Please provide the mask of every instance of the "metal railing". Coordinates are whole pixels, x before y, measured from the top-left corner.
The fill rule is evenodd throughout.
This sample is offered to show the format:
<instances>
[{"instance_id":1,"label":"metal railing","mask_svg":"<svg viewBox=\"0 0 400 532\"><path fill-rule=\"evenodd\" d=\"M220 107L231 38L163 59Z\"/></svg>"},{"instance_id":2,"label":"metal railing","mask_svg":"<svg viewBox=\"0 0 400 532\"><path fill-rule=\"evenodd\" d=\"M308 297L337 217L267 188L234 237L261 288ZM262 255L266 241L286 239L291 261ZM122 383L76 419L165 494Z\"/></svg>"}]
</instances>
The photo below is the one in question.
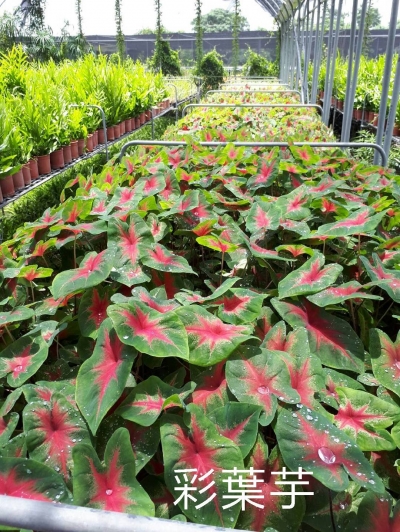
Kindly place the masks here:
<instances>
[{"instance_id":1,"label":"metal railing","mask_svg":"<svg viewBox=\"0 0 400 532\"><path fill-rule=\"evenodd\" d=\"M259 94L257 93L266 94L298 94L303 104L304 103L302 95L300 91L296 90L286 89L288 90L279 90L281 89L273 90L267 90L263 89L257 90L258 89L253 90L243 89L245 90L235 89L230 90L211 90L207 92L205 96L212 94L220 93L225 94Z\"/></svg>"},{"instance_id":2,"label":"metal railing","mask_svg":"<svg viewBox=\"0 0 400 532\"><path fill-rule=\"evenodd\" d=\"M21 529L35 530L37 532L161 532L201 532L230 532L232 529L161 519L93 509L57 503L51 503L0 495L0 525Z\"/></svg>"},{"instance_id":3,"label":"metal railing","mask_svg":"<svg viewBox=\"0 0 400 532\"><path fill-rule=\"evenodd\" d=\"M200 103L202 104L192 104L185 106L182 112L183 118L186 114L188 109L193 108L272 108L314 108L319 110L322 116L323 110L321 106L316 104L206 104Z\"/></svg>"},{"instance_id":4,"label":"metal railing","mask_svg":"<svg viewBox=\"0 0 400 532\"><path fill-rule=\"evenodd\" d=\"M206 147L221 147L229 145L232 145L236 147L260 147L258 148L267 147L280 147L287 148L291 146L301 147L308 146L314 148L337 148L341 149L348 148L356 149L365 148L373 148L381 157L383 167L387 166L387 158L384 149L379 145L371 143L362 143L350 142L346 143L338 142L296 142L292 143L282 142L197 142L198 145ZM116 161L120 162L129 147L145 146L176 147L182 146L183 147L188 145L186 141L154 141L134 140L136 141L131 141L122 146L121 151Z\"/></svg>"}]
</instances>

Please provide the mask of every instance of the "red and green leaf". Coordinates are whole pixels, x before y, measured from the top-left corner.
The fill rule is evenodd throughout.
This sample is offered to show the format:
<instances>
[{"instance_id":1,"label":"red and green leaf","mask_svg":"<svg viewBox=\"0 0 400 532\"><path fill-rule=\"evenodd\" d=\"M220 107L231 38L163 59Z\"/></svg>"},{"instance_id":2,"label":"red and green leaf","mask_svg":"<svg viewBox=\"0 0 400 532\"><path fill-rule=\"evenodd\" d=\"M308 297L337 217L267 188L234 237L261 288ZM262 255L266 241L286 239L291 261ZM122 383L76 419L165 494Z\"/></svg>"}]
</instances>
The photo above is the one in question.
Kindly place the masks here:
<instances>
[{"instance_id":1,"label":"red and green leaf","mask_svg":"<svg viewBox=\"0 0 400 532\"><path fill-rule=\"evenodd\" d=\"M196 503L189 505L187 510L184 509L183 500L180 501L179 506L184 514L192 521L212 526L234 527L240 510L238 505L223 510L222 506L227 503L223 496L228 494L228 486L224 479L223 470L243 469L244 465L242 455L237 445L231 440L220 435L217 428L196 405L188 405L189 414L186 419L186 424L179 416L166 415L161 422L161 437L165 469L164 477L169 491L177 499L180 492L175 489L179 486L175 479L175 471L185 469L196 470L198 476L194 482ZM213 470L213 479L209 477L200 482L200 478ZM203 507L196 509L195 505L200 505L210 497L214 498ZM213 480L214 484L207 490L200 492Z\"/></svg>"},{"instance_id":2,"label":"red and green leaf","mask_svg":"<svg viewBox=\"0 0 400 532\"><path fill-rule=\"evenodd\" d=\"M360 449L356 445L354 440L350 438L342 431L329 422L326 417L302 406L300 408L284 409L279 413L275 429L279 447L286 465L292 470L297 470L300 466L306 471L313 473L314 477L331 490L339 492L347 489L349 485L348 475L358 484L367 489L380 493L384 493L384 487L380 479L376 474Z\"/></svg>"},{"instance_id":3,"label":"red and green leaf","mask_svg":"<svg viewBox=\"0 0 400 532\"><path fill-rule=\"evenodd\" d=\"M307 299L317 306L322 307L339 304L345 301L355 299L369 299L382 300L381 297L362 291L364 287L356 281L351 281L340 286L332 287L307 297Z\"/></svg>"},{"instance_id":4,"label":"red and green leaf","mask_svg":"<svg viewBox=\"0 0 400 532\"><path fill-rule=\"evenodd\" d=\"M255 444L258 432L258 421L262 408L258 406L249 404L230 402L224 406L213 410L208 417L213 422L218 429L221 435L232 440L239 448L244 459L247 456Z\"/></svg>"},{"instance_id":5,"label":"red and green leaf","mask_svg":"<svg viewBox=\"0 0 400 532\"><path fill-rule=\"evenodd\" d=\"M381 221L385 214L385 212L375 214L374 210L368 207L364 207L347 216L345 219L329 224L320 225L316 234L333 237L340 237L357 234L373 232Z\"/></svg>"},{"instance_id":6,"label":"red and green leaf","mask_svg":"<svg viewBox=\"0 0 400 532\"><path fill-rule=\"evenodd\" d=\"M68 492L61 476L47 466L34 460L29 460L22 458L14 458L2 457L0 460L0 494L12 497L35 500L43 502L69 502Z\"/></svg>"},{"instance_id":7,"label":"red and green leaf","mask_svg":"<svg viewBox=\"0 0 400 532\"><path fill-rule=\"evenodd\" d=\"M339 409L334 418L334 423L343 431L354 439L359 447L363 451L373 451L394 450L396 446L392 438L386 429L392 425L395 419L399 419L400 413L400 408L397 407L369 393L358 390L354 390L350 388L339 387L336 389L339 399Z\"/></svg>"},{"instance_id":8,"label":"red and green leaf","mask_svg":"<svg viewBox=\"0 0 400 532\"><path fill-rule=\"evenodd\" d=\"M251 338L252 327L245 325L237 325L225 324L221 320L197 305L191 305L193 306L180 308L176 312L183 323L187 333L189 342L189 359L190 363L198 366L212 366L224 360L241 344Z\"/></svg>"},{"instance_id":9,"label":"red and green leaf","mask_svg":"<svg viewBox=\"0 0 400 532\"><path fill-rule=\"evenodd\" d=\"M95 348L91 357L83 363L79 370L76 386L76 397L77 403L94 436L102 420L109 410L120 398L125 388L136 354L135 349L122 343L112 327L111 319L106 319L100 328Z\"/></svg>"},{"instance_id":10,"label":"red and green leaf","mask_svg":"<svg viewBox=\"0 0 400 532\"><path fill-rule=\"evenodd\" d=\"M107 311L112 321L116 331L121 341L126 344L135 347L139 352L148 354L157 357L177 357L185 359L189 358L188 338L185 328L175 312L161 313L140 302L135 302L128 304L113 305L109 307Z\"/></svg>"},{"instance_id":11,"label":"red and green leaf","mask_svg":"<svg viewBox=\"0 0 400 532\"><path fill-rule=\"evenodd\" d=\"M20 386L36 373L48 357L48 344L43 340L41 336L28 334L18 339L0 352L0 378L7 376L7 381L9 385L16 388Z\"/></svg>"},{"instance_id":12,"label":"red and green leaf","mask_svg":"<svg viewBox=\"0 0 400 532\"><path fill-rule=\"evenodd\" d=\"M229 389L240 402L254 404L262 407L263 411L260 418L260 424L267 425L274 419L278 404L278 400L289 403L296 403L300 401L300 396L291 386L290 375L284 362L280 360L277 352L246 346L244 346L227 361L226 370L226 376Z\"/></svg>"},{"instance_id":13,"label":"red and green leaf","mask_svg":"<svg viewBox=\"0 0 400 532\"><path fill-rule=\"evenodd\" d=\"M193 371L194 367L192 365L192 380L196 382L196 389L193 391L192 398L193 403L201 407L205 412L209 413L216 409L224 406L228 401L227 384L225 374L225 362L220 362L219 364L207 368L203 371L197 374Z\"/></svg>"},{"instance_id":14,"label":"red and green leaf","mask_svg":"<svg viewBox=\"0 0 400 532\"><path fill-rule=\"evenodd\" d=\"M136 386L118 409L116 413L125 419L136 423L143 426L150 426L155 422L162 412L173 407L183 407L183 402L192 392L195 387L195 383L188 383L181 389L175 388L167 384L156 376L152 376L147 379Z\"/></svg>"},{"instance_id":15,"label":"red and green leaf","mask_svg":"<svg viewBox=\"0 0 400 532\"><path fill-rule=\"evenodd\" d=\"M284 322L280 322L272 328L263 341L262 346L269 350L280 351L279 356L289 370L291 386L299 394L301 403L311 408L318 410L320 407L315 395L324 387L324 375L320 360L314 355L310 353L307 331L303 328L298 328L286 335L286 326Z\"/></svg>"},{"instance_id":16,"label":"red and green leaf","mask_svg":"<svg viewBox=\"0 0 400 532\"><path fill-rule=\"evenodd\" d=\"M258 294L251 290L238 288L240 289L232 289L227 292L220 298L213 302L213 304L219 304L218 316L227 323L236 324L250 323L257 319L260 313L265 296L264 294Z\"/></svg>"},{"instance_id":17,"label":"red and green leaf","mask_svg":"<svg viewBox=\"0 0 400 532\"><path fill-rule=\"evenodd\" d=\"M325 267L325 257L320 253L316 253L298 269L290 273L279 283L278 288L280 298L292 297L301 295L312 294L325 289L334 284L343 269L341 265L331 264Z\"/></svg>"},{"instance_id":18,"label":"red and green leaf","mask_svg":"<svg viewBox=\"0 0 400 532\"><path fill-rule=\"evenodd\" d=\"M73 483L75 504L107 511L127 513L137 515L154 516L154 504L136 479L135 459L133 453L128 430L120 427L113 435L108 442L105 452L103 465L100 461L93 447L87 444L79 444L73 451L74 468Z\"/></svg>"},{"instance_id":19,"label":"red and green leaf","mask_svg":"<svg viewBox=\"0 0 400 532\"><path fill-rule=\"evenodd\" d=\"M283 462L276 446L268 457L268 447L261 435L258 435L257 440L246 462L247 471L252 467L256 471L262 471L254 474L257 479L257 489L260 490L263 498L257 502L262 504L264 508L259 508L253 505L247 505L246 510L241 512L238 520L237 527L244 530L252 530L256 532L264 532L276 530L272 526L281 532L291 532L299 529L305 510L304 497L296 495L294 509L283 509L282 505L290 505L292 499L285 492L290 491L290 487L276 483L283 480L282 470ZM309 491L306 485L304 491Z\"/></svg>"},{"instance_id":20,"label":"red and green leaf","mask_svg":"<svg viewBox=\"0 0 400 532\"><path fill-rule=\"evenodd\" d=\"M44 463L62 474L65 479L69 479L70 473L71 449L80 441L90 442L89 434L83 419L72 405L60 393L55 393L49 401L32 402L25 407L23 416L24 428L29 456L36 461Z\"/></svg>"},{"instance_id":21,"label":"red and green leaf","mask_svg":"<svg viewBox=\"0 0 400 532\"><path fill-rule=\"evenodd\" d=\"M269 230L275 230L279 227L282 214L280 210L276 207L274 203L270 203L259 201L260 202L255 202L248 213L246 224L246 228L251 234L268 231Z\"/></svg>"},{"instance_id":22,"label":"red and green leaf","mask_svg":"<svg viewBox=\"0 0 400 532\"><path fill-rule=\"evenodd\" d=\"M355 532L397 532L400 528L400 505L399 501L392 510L392 499L386 495L384 496L378 496L372 492L368 492L364 496L357 513L357 522L355 528L354 527Z\"/></svg>"},{"instance_id":23,"label":"red and green leaf","mask_svg":"<svg viewBox=\"0 0 400 532\"><path fill-rule=\"evenodd\" d=\"M114 256L114 260L115 264L118 268L122 265L128 263L131 265L136 265L141 257L147 255L151 245L153 242L153 238L150 229L139 215L132 213L128 219L127 223L114 219L110 220L108 226L108 248Z\"/></svg>"},{"instance_id":24,"label":"red and green leaf","mask_svg":"<svg viewBox=\"0 0 400 532\"><path fill-rule=\"evenodd\" d=\"M100 326L107 317L107 309L110 304L111 291L109 289L102 287L96 287L85 292L82 298L79 306L78 319L80 330L83 336L94 338L97 338Z\"/></svg>"},{"instance_id":25,"label":"red and green leaf","mask_svg":"<svg viewBox=\"0 0 400 532\"><path fill-rule=\"evenodd\" d=\"M152 249L148 250L146 254L142 259L143 264L158 271L177 273L186 273L193 274L195 273L187 261L187 260L171 252L157 242Z\"/></svg>"},{"instance_id":26,"label":"red and green leaf","mask_svg":"<svg viewBox=\"0 0 400 532\"><path fill-rule=\"evenodd\" d=\"M73 270L69 270L59 273L52 282L51 290L53 297L57 299L81 290L96 286L105 281L111 272L112 266L111 256L107 250L98 254L95 252L88 253L83 260L79 268Z\"/></svg>"},{"instance_id":27,"label":"red and green leaf","mask_svg":"<svg viewBox=\"0 0 400 532\"><path fill-rule=\"evenodd\" d=\"M286 322L294 328L305 327L308 332L310 348L311 353L319 357L322 363L329 367L353 371L360 374L364 369L364 348L359 338L349 324L345 321L304 300L299 303L289 303L283 302L273 299L272 303L277 311Z\"/></svg>"},{"instance_id":28,"label":"red and green leaf","mask_svg":"<svg viewBox=\"0 0 400 532\"><path fill-rule=\"evenodd\" d=\"M383 386L400 396L400 332L398 333L396 341L392 342L388 335L379 329L372 329L370 332L370 351L372 367L375 376Z\"/></svg>"}]
</instances>

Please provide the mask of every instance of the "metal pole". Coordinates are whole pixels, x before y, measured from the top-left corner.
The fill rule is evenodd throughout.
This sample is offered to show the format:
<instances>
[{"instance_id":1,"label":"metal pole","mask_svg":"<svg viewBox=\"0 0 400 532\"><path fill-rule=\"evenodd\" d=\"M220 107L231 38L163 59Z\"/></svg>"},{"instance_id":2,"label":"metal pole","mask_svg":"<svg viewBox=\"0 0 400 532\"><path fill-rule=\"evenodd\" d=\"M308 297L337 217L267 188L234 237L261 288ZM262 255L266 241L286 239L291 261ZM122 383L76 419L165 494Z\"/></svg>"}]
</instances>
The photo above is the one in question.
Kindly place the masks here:
<instances>
[{"instance_id":1,"label":"metal pole","mask_svg":"<svg viewBox=\"0 0 400 532\"><path fill-rule=\"evenodd\" d=\"M311 93L311 103L316 103L317 99L318 84L319 78L319 74L321 63L323 43L324 42L325 26L327 4L327 0L324 0L322 20L322 24L320 18L320 3L318 9L318 34L316 38L316 56L314 59L314 66L312 86Z\"/></svg>"},{"instance_id":2,"label":"metal pole","mask_svg":"<svg viewBox=\"0 0 400 532\"><path fill-rule=\"evenodd\" d=\"M393 88L393 92L386 131L384 144L384 148L387 158L389 155L393 134L393 129L395 122L397 110L398 103L400 94L400 58L397 63L395 78Z\"/></svg>"},{"instance_id":3,"label":"metal pole","mask_svg":"<svg viewBox=\"0 0 400 532\"><path fill-rule=\"evenodd\" d=\"M184 107L182 114L183 118L186 114L188 109L193 108L265 108L269 109L276 108L283 108L281 109L290 108L311 108L318 109L322 113L322 107L316 104L253 104L205 104L190 104Z\"/></svg>"},{"instance_id":4,"label":"metal pole","mask_svg":"<svg viewBox=\"0 0 400 532\"><path fill-rule=\"evenodd\" d=\"M352 86L353 79L352 78L354 58L355 39L356 35L357 21L357 16L358 0L353 0L353 7L351 29L350 42L350 46L348 58L348 69L345 99L341 139L342 141L345 137L344 133L347 129L347 123L349 123L351 128L352 119L353 107L353 102L350 101L350 97Z\"/></svg>"},{"instance_id":5,"label":"metal pole","mask_svg":"<svg viewBox=\"0 0 400 532\"><path fill-rule=\"evenodd\" d=\"M304 87L306 90L306 102L308 103L310 102L309 83L308 78L310 59L311 61L311 54L313 42L314 34L315 10L317 0L314 0L314 2L311 17L311 25L310 32L308 36L309 42L305 64L304 71L305 69L304 76Z\"/></svg>"},{"instance_id":6,"label":"metal pole","mask_svg":"<svg viewBox=\"0 0 400 532\"><path fill-rule=\"evenodd\" d=\"M330 102L332 97L333 91L333 86L335 77L336 67L336 63L338 47L340 34L340 29L342 10L343 4L343 0L339 0L337 16L336 31L333 49L333 59L331 65L331 69L329 78L329 82L327 90L329 100ZM328 113L327 120L324 121L327 126L329 122L329 117L330 113Z\"/></svg>"},{"instance_id":7,"label":"metal pole","mask_svg":"<svg viewBox=\"0 0 400 532\"><path fill-rule=\"evenodd\" d=\"M362 53L363 41L365 25L366 16L369 0L363 0L361 12L360 25L357 46L354 69L353 76L351 80L351 85L349 93L349 107L353 108L354 104L356 90L358 79L359 70L361 57ZM344 128L342 128L342 134L341 139L344 143L350 139L351 124L351 120L348 120L346 123Z\"/></svg>"},{"instance_id":8,"label":"metal pole","mask_svg":"<svg viewBox=\"0 0 400 532\"><path fill-rule=\"evenodd\" d=\"M256 90L248 90L246 89L242 90L238 90L234 89L232 90L211 90L206 93L205 97L206 97L211 94L220 93L225 93L232 94L236 93L245 94L251 93L256 94L260 93L265 94L298 94L301 98L301 94L299 90L290 90L292 89L284 90L262 90L264 89Z\"/></svg>"},{"instance_id":9,"label":"metal pole","mask_svg":"<svg viewBox=\"0 0 400 532\"><path fill-rule=\"evenodd\" d=\"M296 86L297 87L299 87L300 83L300 78L301 80L302 76L301 57L300 50L296 28L294 28L294 33L296 48L297 67ZM304 95L301 96L301 101L304 102Z\"/></svg>"},{"instance_id":10,"label":"metal pole","mask_svg":"<svg viewBox=\"0 0 400 532\"><path fill-rule=\"evenodd\" d=\"M333 48L332 44L333 40L334 16L335 7L336 3L335 0L332 0L330 18L330 27L328 37L328 46L326 66L326 73L324 89L324 106L323 121L327 126L329 122L331 103L331 96L329 96L328 92L330 84L330 80L331 62L334 60L332 52L333 52Z\"/></svg>"},{"instance_id":11,"label":"metal pole","mask_svg":"<svg viewBox=\"0 0 400 532\"><path fill-rule=\"evenodd\" d=\"M192 532L202 531L207 532L230 532L232 529L160 519L100 510L63 504L42 502L33 500L0 495L0 524L10 527L21 529L32 529L39 532L150 532Z\"/></svg>"},{"instance_id":12,"label":"metal pole","mask_svg":"<svg viewBox=\"0 0 400 532\"><path fill-rule=\"evenodd\" d=\"M395 42L397 20L399 9L399 0L392 0L392 8L386 54L386 58L382 88L382 92L380 105L378 126L376 138L376 143L380 145L382 144L384 130L387 111L387 107L390 84L391 73L393 58ZM375 155L374 162L376 164L377 157Z\"/></svg>"},{"instance_id":13,"label":"metal pole","mask_svg":"<svg viewBox=\"0 0 400 532\"><path fill-rule=\"evenodd\" d=\"M291 143L283 142L274 142L197 142L198 145L206 147L223 147L231 144L236 147L249 147L253 148L276 147L283 147L287 148L291 146L303 147L306 146L317 148L353 148L357 149L362 148L371 148L377 151L381 156L382 162L382 166L386 166L387 162L386 155L382 147L373 143L363 143L349 142L345 143L339 142L295 142ZM186 141L153 141L135 140L129 142L122 146L120 154L117 159L119 163L129 147L146 146L175 147L179 146L183 147L187 146Z\"/></svg>"}]
</instances>

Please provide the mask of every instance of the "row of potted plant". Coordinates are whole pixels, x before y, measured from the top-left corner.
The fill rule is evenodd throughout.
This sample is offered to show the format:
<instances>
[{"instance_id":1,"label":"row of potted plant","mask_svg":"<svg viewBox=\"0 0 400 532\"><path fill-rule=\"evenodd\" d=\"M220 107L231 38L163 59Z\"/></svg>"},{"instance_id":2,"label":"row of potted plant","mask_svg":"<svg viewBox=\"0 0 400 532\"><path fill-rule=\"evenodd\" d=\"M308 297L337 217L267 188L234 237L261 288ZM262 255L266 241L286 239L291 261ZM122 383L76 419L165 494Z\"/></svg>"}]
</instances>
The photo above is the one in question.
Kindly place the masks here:
<instances>
[{"instance_id":1,"label":"row of potted plant","mask_svg":"<svg viewBox=\"0 0 400 532\"><path fill-rule=\"evenodd\" d=\"M7 64L7 70L0 68L0 189L4 198L29 184L31 180L61 168L83 155L84 151L90 152L105 141L101 114L95 106L99 106L104 110L107 126L107 137L111 141L138 127L150 119L151 113L157 114L159 109L170 105L162 76L147 72L141 64L130 61L116 63L103 56L98 57L88 56L76 62L67 62L60 64L30 65L20 48L16 48L1 60Z\"/></svg>"},{"instance_id":2,"label":"row of potted plant","mask_svg":"<svg viewBox=\"0 0 400 532\"><path fill-rule=\"evenodd\" d=\"M373 125L377 125L379 117L381 98L381 90L385 64L385 56L379 56L378 58L370 59L363 56L361 59L353 110L353 118L357 120L362 120ZM336 106L339 110L343 111L348 75L348 60L339 55L336 61L335 74L333 89L333 94L331 104ZM326 70L326 64L323 64L319 74L319 94L320 98L324 99L324 93ZM394 135L399 135L400 121L400 101L397 108L396 123L393 132ZM390 88L390 97L392 95L397 58L394 57ZM309 78L309 82L312 83L313 67L311 67Z\"/></svg>"}]
</instances>

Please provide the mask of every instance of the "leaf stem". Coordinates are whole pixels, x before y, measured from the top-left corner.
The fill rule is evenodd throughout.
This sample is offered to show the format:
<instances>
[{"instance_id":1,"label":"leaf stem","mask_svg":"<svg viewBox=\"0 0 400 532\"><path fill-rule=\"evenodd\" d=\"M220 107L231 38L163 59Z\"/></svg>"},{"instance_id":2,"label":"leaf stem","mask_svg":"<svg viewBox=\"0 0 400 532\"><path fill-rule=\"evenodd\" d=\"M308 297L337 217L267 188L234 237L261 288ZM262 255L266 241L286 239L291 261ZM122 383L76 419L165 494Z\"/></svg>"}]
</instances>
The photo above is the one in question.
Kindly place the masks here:
<instances>
[{"instance_id":1,"label":"leaf stem","mask_svg":"<svg viewBox=\"0 0 400 532\"><path fill-rule=\"evenodd\" d=\"M5 329L8 334L10 338L14 343L15 339L11 333L10 332L7 326L8 325L4 325Z\"/></svg>"},{"instance_id":2,"label":"leaf stem","mask_svg":"<svg viewBox=\"0 0 400 532\"><path fill-rule=\"evenodd\" d=\"M377 322L375 327L379 327L378 326L388 313L391 309L394 304L394 301L392 301L388 308L385 312L381 317L378 322Z\"/></svg>"},{"instance_id":3,"label":"leaf stem","mask_svg":"<svg viewBox=\"0 0 400 532\"><path fill-rule=\"evenodd\" d=\"M74 259L74 270L77 266L76 251L76 236L75 234L74 243L73 249Z\"/></svg>"},{"instance_id":4,"label":"leaf stem","mask_svg":"<svg viewBox=\"0 0 400 532\"><path fill-rule=\"evenodd\" d=\"M32 300L34 304L35 302L34 290L32 281L30 281L30 286L31 288Z\"/></svg>"},{"instance_id":5,"label":"leaf stem","mask_svg":"<svg viewBox=\"0 0 400 532\"><path fill-rule=\"evenodd\" d=\"M353 325L354 330L357 332L357 326L355 314L353 302L354 301L350 300L350 307L352 319Z\"/></svg>"},{"instance_id":6,"label":"leaf stem","mask_svg":"<svg viewBox=\"0 0 400 532\"><path fill-rule=\"evenodd\" d=\"M330 513L332 525L332 528L333 532L337 532L337 531L334 518L333 509L332 496L331 491L332 490L328 489L329 499L330 509Z\"/></svg>"},{"instance_id":7,"label":"leaf stem","mask_svg":"<svg viewBox=\"0 0 400 532\"><path fill-rule=\"evenodd\" d=\"M220 287L222 283L222 279L223 267L224 261L225 251L222 251L221 267L220 276Z\"/></svg>"}]
</instances>

